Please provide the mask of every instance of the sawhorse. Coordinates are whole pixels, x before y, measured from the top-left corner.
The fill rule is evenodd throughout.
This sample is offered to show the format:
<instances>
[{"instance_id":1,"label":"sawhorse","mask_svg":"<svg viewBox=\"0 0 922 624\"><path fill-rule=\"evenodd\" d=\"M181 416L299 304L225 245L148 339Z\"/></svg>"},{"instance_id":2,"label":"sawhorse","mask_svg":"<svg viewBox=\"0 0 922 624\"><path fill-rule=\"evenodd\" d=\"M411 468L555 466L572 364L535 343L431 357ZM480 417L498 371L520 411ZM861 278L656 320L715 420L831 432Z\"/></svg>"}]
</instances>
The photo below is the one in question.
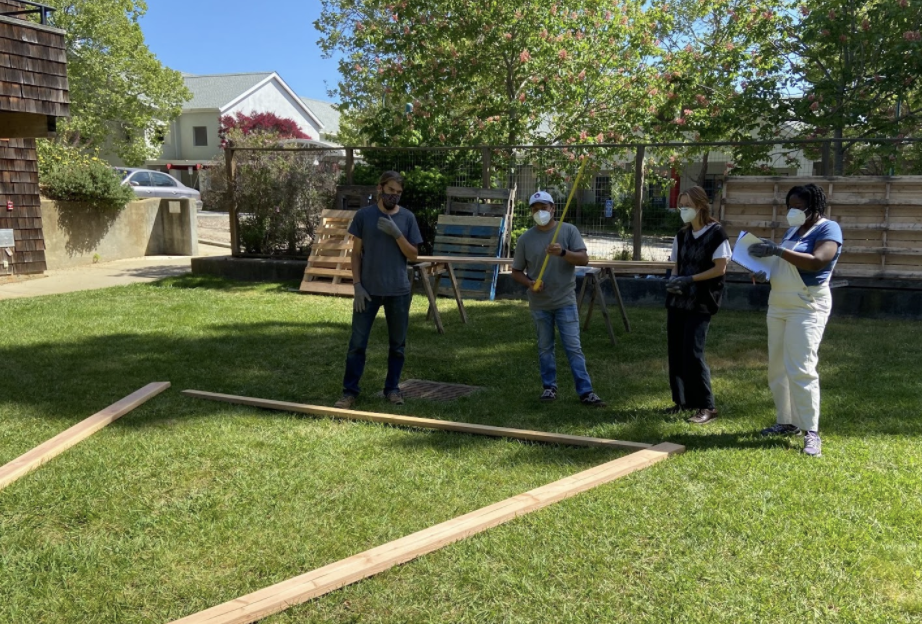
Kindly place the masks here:
<instances>
[{"instance_id":1,"label":"sawhorse","mask_svg":"<svg viewBox=\"0 0 922 624\"><path fill-rule=\"evenodd\" d=\"M614 269L610 267L589 267L584 274L581 288L577 299L578 315L581 311L587 289L592 290L587 314L582 330L587 331L590 323L595 302L598 299L606 327L612 344L616 345L616 339L602 289L602 285L607 281L611 282L613 290L616 296L620 312L622 317L626 332L630 332L630 326L621 294L618 286Z\"/></svg>"}]
</instances>

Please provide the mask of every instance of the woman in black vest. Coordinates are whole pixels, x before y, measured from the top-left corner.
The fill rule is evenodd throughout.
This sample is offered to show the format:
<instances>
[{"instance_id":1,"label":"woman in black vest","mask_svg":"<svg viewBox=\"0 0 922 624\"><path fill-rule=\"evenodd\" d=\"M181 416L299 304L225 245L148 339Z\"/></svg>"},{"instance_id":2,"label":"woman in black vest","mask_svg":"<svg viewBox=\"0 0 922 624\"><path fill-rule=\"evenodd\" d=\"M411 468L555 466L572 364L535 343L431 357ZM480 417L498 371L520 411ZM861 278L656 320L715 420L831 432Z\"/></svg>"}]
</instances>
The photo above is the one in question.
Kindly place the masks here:
<instances>
[{"instance_id":1,"label":"woman in black vest","mask_svg":"<svg viewBox=\"0 0 922 624\"><path fill-rule=\"evenodd\" d=\"M701 187L695 186L680 194L678 201L681 217L685 224L675 237L671 259L675 262L672 279L667 283L667 327L669 376L674 406L665 411L669 414L677 414L684 410L696 410L688 422L705 425L717 418L710 378L710 371L705 361L704 350L711 316L719 310L724 286L724 276L731 253L728 237L722 226L710 215L710 202L706 193Z\"/></svg>"}]
</instances>

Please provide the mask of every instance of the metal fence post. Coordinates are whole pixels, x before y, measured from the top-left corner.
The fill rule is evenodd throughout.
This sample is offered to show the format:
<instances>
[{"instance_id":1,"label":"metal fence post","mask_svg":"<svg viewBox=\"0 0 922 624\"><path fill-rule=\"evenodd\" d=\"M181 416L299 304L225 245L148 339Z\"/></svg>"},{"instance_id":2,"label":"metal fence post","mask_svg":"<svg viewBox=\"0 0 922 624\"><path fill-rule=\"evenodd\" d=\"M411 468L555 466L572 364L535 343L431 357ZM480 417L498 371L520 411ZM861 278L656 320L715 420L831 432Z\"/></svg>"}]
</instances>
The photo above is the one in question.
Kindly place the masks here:
<instances>
[{"instance_id":1,"label":"metal fence post","mask_svg":"<svg viewBox=\"0 0 922 624\"><path fill-rule=\"evenodd\" d=\"M645 145L638 145L635 161L635 179L634 190L635 194L634 203L633 226L633 260L637 261L641 260L642 242L642 210L644 179L644 171Z\"/></svg>"},{"instance_id":2,"label":"metal fence post","mask_svg":"<svg viewBox=\"0 0 922 624\"><path fill-rule=\"evenodd\" d=\"M354 149L350 147L346 147L346 176L345 185L353 185L354 167Z\"/></svg>"},{"instance_id":3,"label":"metal fence post","mask_svg":"<svg viewBox=\"0 0 922 624\"><path fill-rule=\"evenodd\" d=\"M491 163L492 153L489 147L481 147L482 163L482 188L487 189L491 188Z\"/></svg>"},{"instance_id":4,"label":"metal fence post","mask_svg":"<svg viewBox=\"0 0 922 624\"><path fill-rule=\"evenodd\" d=\"M830 176L830 150L831 146L829 142L824 142L822 146L821 155L821 175L825 177Z\"/></svg>"},{"instance_id":5,"label":"metal fence post","mask_svg":"<svg viewBox=\"0 0 922 624\"><path fill-rule=\"evenodd\" d=\"M239 242L239 228L236 198L236 172L235 153L232 146L229 142L225 148L225 159L227 183L227 204L229 212L229 222L231 251L232 257L236 257L240 255Z\"/></svg>"}]
</instances>

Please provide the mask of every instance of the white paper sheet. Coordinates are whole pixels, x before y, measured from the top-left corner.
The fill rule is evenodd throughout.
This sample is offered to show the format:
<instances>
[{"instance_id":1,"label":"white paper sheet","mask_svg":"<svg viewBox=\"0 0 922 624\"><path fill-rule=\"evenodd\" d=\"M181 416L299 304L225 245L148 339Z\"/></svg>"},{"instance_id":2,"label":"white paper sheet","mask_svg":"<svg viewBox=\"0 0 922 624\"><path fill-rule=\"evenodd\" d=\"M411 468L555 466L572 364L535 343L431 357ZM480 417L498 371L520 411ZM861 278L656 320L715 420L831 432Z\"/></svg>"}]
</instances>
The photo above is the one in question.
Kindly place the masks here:
<instances>
[{"instance_id":1,"label":"white paper sheet","mask_svg":"<svg viewBox=\"0 0 922 624\"><path fill-rule=\"evenodd\" d=\"M759 238L752 234L745 231L741 231L733 250L731 260L752 273L756 273L761 271L766 274L766 280L770 279L773 267L776 260L774 256L766 258L756 258L750 255L748 249L750 245L762 242Z\"/></svg>"}]
</instances>

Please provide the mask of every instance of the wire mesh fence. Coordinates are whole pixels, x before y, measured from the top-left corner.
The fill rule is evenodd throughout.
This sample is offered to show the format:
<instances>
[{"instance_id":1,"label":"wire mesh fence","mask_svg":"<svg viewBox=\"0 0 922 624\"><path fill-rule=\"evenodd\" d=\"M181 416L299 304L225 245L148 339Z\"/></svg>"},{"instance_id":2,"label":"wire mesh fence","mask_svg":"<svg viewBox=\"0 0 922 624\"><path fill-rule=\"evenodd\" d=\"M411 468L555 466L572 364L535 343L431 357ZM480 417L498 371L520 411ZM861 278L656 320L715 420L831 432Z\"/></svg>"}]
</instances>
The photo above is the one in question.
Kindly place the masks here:
<instances>
[{"instance_id":1,"label":"wire mesh fence","mask_svg":"<svg viewBox=\"0 0 922 624\"><path fill-rule=\"evenodd\" d=\"M337 188L343 185L373 188L383 170L400 171L405 179L401 204L415 213L425 241L420 252L430 253L438 215L445 212L449 187L509 189L512 198L511 241L533 224L527 198L540 189L553 195L559 217L573 194L565 219L580 228L592 258L624 260L667 260L673 237L682 224L676 209L679 194L693 185L701 186L713 200L719 197L727 176L752 175L791 177L828 176L836 169L853 176L922 175L922 144L914 139L844 139L841 146L828 140L788 140L775 142L658 144L383 148L378 147L322 149L294 147L232 148L227 167L215 167L204 198L209 208L231 210L226 177L233 175L234 201L239 223L236 252L246 254L306 256L322 210L337 207ZM584 157L588 165L577 185L577 175ZM373 203L371 193L364 200Z\"/></svg>"}]
</instances>

